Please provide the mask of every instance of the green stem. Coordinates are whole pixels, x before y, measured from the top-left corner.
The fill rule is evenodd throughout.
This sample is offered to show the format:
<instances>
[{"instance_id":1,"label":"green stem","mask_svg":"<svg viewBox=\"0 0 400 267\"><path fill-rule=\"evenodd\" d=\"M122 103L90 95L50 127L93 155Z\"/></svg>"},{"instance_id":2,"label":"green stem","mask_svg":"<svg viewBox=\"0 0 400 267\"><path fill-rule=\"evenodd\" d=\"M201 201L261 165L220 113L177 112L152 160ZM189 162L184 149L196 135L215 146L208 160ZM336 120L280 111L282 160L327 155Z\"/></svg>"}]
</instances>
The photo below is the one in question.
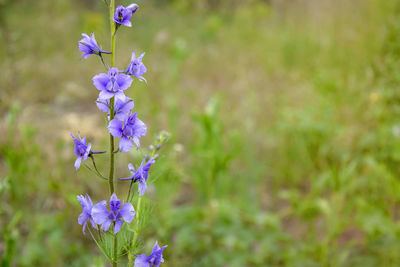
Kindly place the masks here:
<instances>
[{"instance_id":1,"label":"green stem","mask_svg":"<svg viewBox=\"0 0 400 267\"><path fill-rule=\"evenodd\" d=\"M115 24L113 19L115 7L115 0L110 0L109 10L110 22L111 49L111 67L114 67L115 63ZM114 187L114 138L110 133L110 163L109 182L110 194L113 194L115 192ZM118 243L117 234L114 237L114 254L112 263L113 267L117 267L118 247ZM110 101L110 121L114 119L114 97L112 97Z\"/></svg>"},{"instance_id":2,"label":"green stem","mask_svg":"<svg viewBox=\"0 0 400 267\"><path fill-rule=\"evenodd\" d=\"M136 209L136 213L135 215L136 219L136 223L135 227L134 236L131 248L135 248L136 246L137 239L139 232L139 225L140 221L139 220L140 216L141 202L142 196L141 198L139 195ZM133 266L133 257L130 256L129 259L129 263L128 267ZM130 251L129 254L132 255L132 253L135 251Z\"/></svg>"}]
</instances>

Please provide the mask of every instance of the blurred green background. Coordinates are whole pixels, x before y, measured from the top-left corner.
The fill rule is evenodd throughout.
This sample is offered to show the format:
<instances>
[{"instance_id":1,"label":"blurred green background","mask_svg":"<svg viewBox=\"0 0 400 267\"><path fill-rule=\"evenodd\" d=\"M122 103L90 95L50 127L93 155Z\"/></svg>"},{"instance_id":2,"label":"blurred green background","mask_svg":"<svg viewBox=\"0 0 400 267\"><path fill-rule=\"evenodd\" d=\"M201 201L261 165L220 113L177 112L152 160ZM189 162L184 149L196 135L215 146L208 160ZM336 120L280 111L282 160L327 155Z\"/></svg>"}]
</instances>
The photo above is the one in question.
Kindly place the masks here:
<instances>
[{"instance_id":1,"label":"blurred green background","mask_svg":"<svg viewBox=\"0 0 400 267\"><path fill-rule=\"evenodd\" d=\"M147 84L136 82L127 94L135 99L135 108L150 130L142 140L143 147L150 145L159 131L167 129L172 135L150 175L151 185L145 200L146 208L151 212L141 237L144 252L148 253L156 240L169 246L165 251L166 266L400 266L400 1L396 0L252 0L139 0L140 9L134 16L132 29L120 28L117 41L117 64L121 69L128 64L131 51L146 52L144 62L148 69ZM94 102L98 94L90 79L103 70L96 57L81 60L77 45L81 32L93 32L104 49L109 49L107 11L102 0L0 0L0 246L1 266L106 266L106 261L88 235L83 236L77 218L81 211L76 195L88 192L96 202L108 194L107 185L83 168L77 173L74 168L73 142L67 132L79 132L90 139L96 150L107 149L107 138L103 114L98 111ZM127 163L140 161L140 153L133 151L117 157L117 177L128 176ZM106 169L106 156L100 156L100 168ZM119 183L119 195L126 191L127 184Z\"/></svg>"}]
</instances>

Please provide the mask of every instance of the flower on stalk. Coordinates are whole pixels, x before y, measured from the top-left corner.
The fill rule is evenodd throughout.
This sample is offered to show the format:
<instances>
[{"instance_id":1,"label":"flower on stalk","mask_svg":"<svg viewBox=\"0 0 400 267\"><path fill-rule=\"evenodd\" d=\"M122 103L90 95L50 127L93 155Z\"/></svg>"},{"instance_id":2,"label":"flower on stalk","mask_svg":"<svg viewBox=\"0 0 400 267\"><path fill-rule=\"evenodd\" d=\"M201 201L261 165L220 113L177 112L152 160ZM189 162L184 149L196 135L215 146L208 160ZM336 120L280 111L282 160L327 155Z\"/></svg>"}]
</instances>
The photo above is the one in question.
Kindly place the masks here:
<instances>
[{"instance_id":1,"label":"flower on stalk","mask_svg":"<svg viewBox=\"0 0 400 267\"><path fill-rule=\"evenodd\" d=\"M161 247L159 246L157 240L152 250L152 252L148 257L146 254L138 255L135 260L134 267L159 267L162 262L164 262L164 260L162 256L163 251L167 246L168 245Z\"/></svg>"},{"instance_id":2,"label":"flower on stalk","mask_svg":"<svg viewBox=\"0 0 400 267\"><path fill-rule=\"evenodd\" d=\"M155 163L155 159L154 158L150 158L146 163L145 159L146 161L145 157L142 161L140 166L137 171L135 169L132 164L129 164L128 167L132 175L131 177L124 178L120 178L120 180L132 180L135 182L139 182L138 188L138 192L139 192L141 196L143 196L147 188L147 184L146 183L148 179L148 175L151 165Z\"/></svg>"},{"instance_id":3,"label":"flower on stalk","mask_svg":"<svg viewBox=\"0 0 400 267\"><path fill-rule=\"evenodd\" d=\"M111 54L112 53L101 49L98 45L93 32L92 32L90 36L84 33L82 33L83 38L78 42L79 46L79 50L84 53L80 56L85 58L85 59L89 56L93 54L95 54L101 56L101 53L107 54Z\"/></svg>"},{"instance_id":4,"label":"flower on stalk","mask_svg":"<svg viewBox=\"0 0 400 267\"><path fill-rule=\"evenodd\" d=\"M88 219L93 227L95 228L96 226L93 220L92 213L93 204L91 198L86 193L86 197L82 195L77 196L77 200L79 201L81 205L83 210L78 219L78 222L81 226L83 223L83 228L82 230L84 235L85 233L85 229Z\"/></svg>"},{"instance_id":5,"label":"flower on stalk","mask_svg":"<svg viewBox=\"0 0 400 267\"><path fill-rule=\"evenodd\" d=\"M73 139L75 144L74 151L75 155L78 157L75 162L74 165L77 171L79 169L82 161L86 161L88 159L87 158L91 152L91 143L88 143L86 146L86 137L81 138L79 133L78 132L79 141L76 137L75 138L71 132L70 134Z\"/></svg>"},{"instance_id":6,"label":"flower on stalk","mask_svg":"<svg viewBox=\"0 0 400 267\"><path fill-rule=\"evenodd\" d=\"M138 5L133 3L127 7L125 7L121 5L116 8L114 15L114 20L117 25L124 25L131 28L132 24L130 20L133 14L137 11L138 7Z\"/></svg>"},{"instance_id":7,"label":"flower on stalk","mask_svg":"<svg viewBox=\"0 0 400 267\"><path fill-rule=\"evenodd\" d=\"M135 211L131 203L127 202L121 206L121 201L117 197L115 193L113 193L109 202L110 212L107 208L107 204L106 199L96 204L92 209L92 216L95 223L101 225L101 229L104 231L108 231L112 223L115 222L114 230L114 234L117 234L121 228L123 224L123 220L128 223L132 222L135 214Z\"/></svg>"},{"instance_id":8,"label":"flower on stalk","mask_svg":"<svg viewBox=\"0 0 400 267\"><path fill-rule=\"evenodd\" d=\"M125 100L126 96L124 95L123 91L127 89L131 86L133 79L128 75L121 73L120 74L118 69L113 67L108 70L108 74L102 73L94 76L92 80L95 87L100 91L99 95L99 99L104 100L110 99L114 96L119 99Z\"/></svg>"},{"instance_id":9,"label":"flower on stalk","mask_svg":"<svg viewBox=\"0 0 400 267\"><path fill-rule=\"evenodd\" d=\"M144 58L145 53L143 53L138 57L136 58L135 52L132 52L131 60L128 66L125 71L128 75L131 75L137 78L141 81L145 81L147 83L146 79L142 76L147 70L145 66L142 62L143 56Z\"/></svg>"},{"instance_id":10,"label":"flower on stalk","mask_svg":"<svg viewBox=\"0 0 400 267\"><path fill-rule=\"evenodd\" d=\"M131 98L127 97L126 96L125 100L117 99L115 100L114 107L114 116L120 120L124 120L129 116L129 112L134 108L134 102ZM108 112L108 117L110 114L109 115L109 110L110 100L108 99L104 100L104 99L99 98L96 100L96 104L99 109L104 112Z\"/></svg>"},{"instance_id":11,"label":"flower on stalk","mask_svg":"<svg viewBox=\"0 0 400 267\"><path fill-rule=\"evenodd\" d=\"M146 134L147 128L145 124L141 120L137 118L137 112L134 113L130 115L122 123L120 120L116 119L111 120L107 128L112 136L116 137L121 139L119 143L119 150L122 152L128 152L133 146L133 141L138 149L140 147L140 143L139 138Z\"/></svg>"}]
</instances>

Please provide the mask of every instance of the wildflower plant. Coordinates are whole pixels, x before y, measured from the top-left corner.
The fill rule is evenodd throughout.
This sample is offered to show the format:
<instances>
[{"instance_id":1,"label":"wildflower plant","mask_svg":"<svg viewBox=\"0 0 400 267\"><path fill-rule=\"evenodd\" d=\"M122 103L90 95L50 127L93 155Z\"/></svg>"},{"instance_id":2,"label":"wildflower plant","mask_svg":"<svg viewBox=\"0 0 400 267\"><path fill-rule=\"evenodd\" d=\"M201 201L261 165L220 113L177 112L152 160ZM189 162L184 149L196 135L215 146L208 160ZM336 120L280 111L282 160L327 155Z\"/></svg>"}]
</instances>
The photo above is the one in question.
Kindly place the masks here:
<instances>
[{"instance_id":1,"label":"wildflower plant","mask_svg":"<svg viewBox=\"0 0 400 267\"><path fill-rule=\"evenodd\" d=\"M105 256L109 259L113 266L117 266L119 259L123 254L128 256L129 266L143 267L148 266L158 266L164 261L162 253L167 246L159 247L157 240L150 254L137 254L140 250L138 239L142 217L141 208L142 199L146 192L150 168L156 161L158 157L158 151L168 138L168 133L161 132L136 169L132 163L127 166L132 176L118 179L127 184L129 188L125 201L119 199L116 192L115 163L116 154L127 152L133 149L140 149L140 138L146 134L147 128L144 122L138 118L138 112L134 111L134 100L125 95L135 80L142 82L147 80L142 76L148 71L142 61L145 53L140 54L138 58L133 51L129 64L123 68L116 67L115 60L115 43L118 30L121 26L131 27L133 14L138 10L138 5L134 3L126 7L121 5L115 8L115 0L103 0L109 10L111 47L110 51L103 50L96 40L94 33L88 34L82 33L83 38L78 42L79 49L85 59L91 56L98 56L106 71L96 75L92 79L94 87L99 91L98 97L94 102L100 111L105 113L105 117L107 121L107 130L109 134L109 151L92 151L92 143L78 133L78 138L71 133L75 147L74 151L76 158L74 166L78 171L82 164L95 174L107 182L110 194L109 202L102 200L97 203L93 203L91 198L88 194L76 196L82 207L82 211L78 218L78 222L82 227L83 234L87 230ZM109 175L103 175L97 166L95 158L97 154L105 154L109 156ZM106 61L105 55L110 56L110 64ZM137 185L137 193L131 189ZM88 159L90 159L93 167L89 166ZM117 147L116 138L120 139Z\"/></svg>"}]
</instances>

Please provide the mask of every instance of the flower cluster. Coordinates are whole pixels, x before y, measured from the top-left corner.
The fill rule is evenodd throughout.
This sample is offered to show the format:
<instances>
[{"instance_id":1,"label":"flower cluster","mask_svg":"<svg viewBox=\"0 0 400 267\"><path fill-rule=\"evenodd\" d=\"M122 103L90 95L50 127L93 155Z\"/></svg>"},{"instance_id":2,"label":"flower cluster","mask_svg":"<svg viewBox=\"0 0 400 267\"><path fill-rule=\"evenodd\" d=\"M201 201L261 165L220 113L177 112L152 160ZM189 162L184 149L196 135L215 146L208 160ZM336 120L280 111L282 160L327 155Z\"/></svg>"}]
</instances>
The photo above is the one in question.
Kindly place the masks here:
<instances>
[{"instance_id":1,"label":"flower cluster","mask_svg":"<svg viewBox=\"0 0 400 267\"><path fill-rule=\"evenodd\" d=\"M110 211L108 211L107 206L106 199L100 202L93 206L91 198L87 194L86 197L81 195L76 197L81 204L83 210L81 214L78 219L78 222L81 226L83 223L83 233L85 232L85 228L88 220L91 224L95 229L97 225L101 226L101 230L108 231L112 223L114 222L114 234L117 234L121 228L123 224L122 218L125 222L130 223L134 219L135 211L131 203L126 203L121 206L121 202L113 192L109 202Z\"/></svg>"},{"instance_id":2,"label":"flower cluster","mask_svg":"<svg viewBox=\"0 0 400 267\"><path fill-rule=\"evenodd\" d=\"M129 224L136 220L136 228L138 228L140 218L135 217L135 209L132 204L131 187L137 183L139 199L137 203L138 217L140 208L140 197L143 197L146 191L150 167L155 163L158 156L156 152L167 137L159 137L151 155L146 155L137 169L131 164L127 165L132 176L125 178L120 178L121 181L127 180L131 181L126 202L122 203L118 198L114 189L114 154L120 152L129 152L133 147L140 148L140 138L146 134L147 128L144 122L138 118L138 113L134 111L135 105L134 100L126 95L126 91L130 88L135 79L141 82L147 82L143 75L148 71L143 62L144 52L138 56L133 52L128 65L124 68L120 69L114 66L115 49L115 35L120 26L132 27L131 18L138 9L138 4L132 4L126 7L121 5L114 9L114 1L109 2L104 0L112 15L111 30L112 48L110 52L102 49L98 44L93 33L89 34L82 33L83 38L78 43L79 49L85 59L92 55L97 55L106 69L105 73L99 73L92 78L93 84L99 93L95 102L99 110L105 113L108 122L107 129L110 135L110 169L110 177L106 177L97 169L94 155L107 152L105 151L91 151L92 144L78 134L78 138L71 134L75 146L74 151L76 158L74 165L77 171L82 164L101 178L108 180L111 193L110 201L103 200L94 205L88 194L76 196L82 207L82 212L78 219L84 234L88 221L93 229L98 230L99 238L107 231L114 235L114 249L113 266L116 266L118 254L117 249L117 235L121 230L124 224ZM163 262L162 252L167 246L160 247L157 241L150 255L137 255L134 263L135 267L158 266ZM103 55L106 54L111 55L111 67L107 65ZM114 150L114 138L119 138L118 150ZM134 239L130 244L136 246L137 229L136 229ZM89 157L94 165L92 169L86 162ZM130 255L134 252L134 248L129 248Z\"/></svg>"}]
</instances>

